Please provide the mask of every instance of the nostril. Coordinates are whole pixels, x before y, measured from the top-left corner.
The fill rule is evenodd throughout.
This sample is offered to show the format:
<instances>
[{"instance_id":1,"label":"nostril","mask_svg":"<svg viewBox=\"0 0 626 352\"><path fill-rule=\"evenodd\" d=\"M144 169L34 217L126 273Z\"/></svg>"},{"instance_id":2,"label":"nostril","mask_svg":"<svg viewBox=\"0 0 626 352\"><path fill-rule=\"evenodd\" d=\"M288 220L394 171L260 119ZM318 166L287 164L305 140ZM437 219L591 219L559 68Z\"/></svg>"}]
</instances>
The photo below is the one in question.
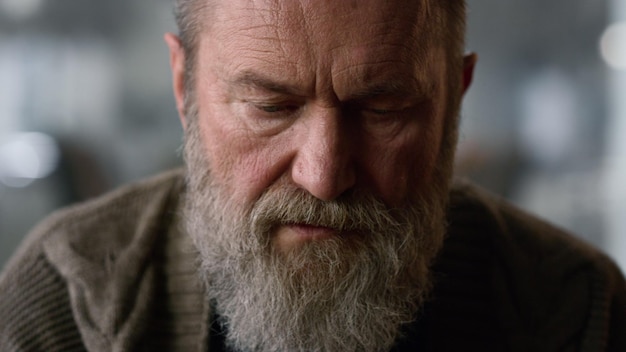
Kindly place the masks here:
<instances>
[{"instance_id":1,"label":"nostril","mask_svg":"<svg viewBox=\"0 0 626 352\"><path fill-rule=\"evenodd\" d=\"M328 160L323 161L307 159L300 156L296 161L292 169L292 179L294 183L319 199L326 201L335 199L353 187L356 180L356 176L352 167L347 163L338 163L335 161L331 162Z\"/></svg>"}]
</instances>

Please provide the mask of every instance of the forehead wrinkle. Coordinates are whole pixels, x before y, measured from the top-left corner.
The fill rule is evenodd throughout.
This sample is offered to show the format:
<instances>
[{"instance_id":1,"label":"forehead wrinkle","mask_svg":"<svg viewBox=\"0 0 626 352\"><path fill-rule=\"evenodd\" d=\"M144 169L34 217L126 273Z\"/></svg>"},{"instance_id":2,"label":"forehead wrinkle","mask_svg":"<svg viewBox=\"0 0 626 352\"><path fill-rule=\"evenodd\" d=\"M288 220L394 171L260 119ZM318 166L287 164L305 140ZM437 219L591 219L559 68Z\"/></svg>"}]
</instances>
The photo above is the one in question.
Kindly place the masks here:
<instances>
[{"instance_id":1,"label":"forehead wrinkle","mask_svg":"<svg viewBox=\"0 0 626 352\"><path fill-rule=\"evenodd\" d=\"M224 63L228 66L240 63L240 61L249 61L248 66L253 62L259 62L267 64L267 69L271 69L277 67L283 68L287 65L292 67L297 65L297 60L287 53L285 47L285 39L279 36L279 26L270 23L264 24L253 25L224 33L220 44L229 52L237 54L231 57Z\"/></svg>"},{"instance_id":2,"label":"forehead wrinkle","mask_svg":"<svg viewBox=\"0 0 626 352\"><path fill-rule=\"evenodd\" d=\"M335 71L333 74L337 81L347 79L351 81L352 91L342 92L342 99L357 99L383 95L396 96L425 97L430 97L434 95L438 85L437 78L429 74L429 69L423 68L419 68L415 65L410 65L411 69L409 73L405 71L397 69L389 69L389 67L397 67L406 66L406 63L398 60L380 60L378 61L353 65ZM375 66L382 65L382 69Z\"/></svg>"},{"instance_id":3,"label":"forehead wrinkle","mask_svg":"<svg viewBox=\"0 0 626 352\"><path fill-rule=\"evenodd\" d=\"M279 19L285 16L280 16L281 11L280 6L281 2L276 0L269 7L262 4L257 4L258 1L248 0L246 5L236 6L233 8L226 8L219 20L227 26L221 26L230 29L227 35L239 34L242 32L256 32L265 28L268 33L273 33L278 38L279 31L287 27L284 22ZM249 23L252 24L246 27L239 26L243 23ZM228 23L235 23L230 27ZM230 3L234 4L235 2Z\"/></svg>"},{"instance_id":4,"label":"forehead wrinkle","mask_svg":"<svg viewBox=\"0 0 626 352\"><path fill-rule=\"evenodd\" d=\"M381 29L372 31L368 42L375 48L388 48L396 52L406 54L410 60L415 61L419 63L424 61L424 57L427 56L428 50L431 43L429 36L430 31L427 27L427 24L414 18L404 20L408 26L400 26L390 25L387 22L381 23ZM382 45L376 43L384 43ZM406 30L407 27L411 30ZM396 23L402 21L398 20Z\"/></svg>"},{"instance_id":5,"label":"forehead wrinkle","mask_svg":"<svg viewBox=\"0 0 626 352\"><path fill-rule=\"evenodd\" d=\"M298 64L302 57L307 57L308 61L312 59L309 45L310 41L307 24L306 17L296 1L296 8L294 11L291 1L274 0L269 3L266 8L259 11L262 15L261 20L265 23L265 27L268 31L265 37L267 41L273 44L273 49L268 50L268 54L275 56L280 69L286 65L290 65L292 69L296 69L296 76L301 76L304 72L298 72L302 63Z\"/></svg>"},{"instance_id":6,"label":"forehead wrinkle","mask_svg":"<svg viewBox=\"0 0 626 352\"><path fill-rule=\"evenodd\" d=\"M231 50L239 53L231 63L226 62L239 70L243 67L256 68L254 62L261 63L260 70L269 70L270 73L285 72L285 66L289 66L287 76L296 79L307 77L307 86L324 95L332 93L337 79L346 80L336 76L344 75L348 72L366 72L363 82L374 79L384 71L400 65L406 68L410 68L411 76L425 76L425 70L420 68L428 55L426 50L420 50L418 37L424 36L424 21L425 7L419 4L410 6L408 11L399 7L383 6L381 15L375 15L370 23L363 25L363 21L343 3L331 3L332 7L317 7L314 2L304 0L298 1L287 1L271 0L266 2L250 0L243 6L236 6L240 11L232 15L229 19L248 26L236 28L230 25L231 33L225 33L260 41L256 44L226 37L222 40ZM318 21L343 19L343 22L354 22L348 31L332 32L337 26L319 26ZM377 55L391 60L381 60L359 63L369 59L375 59ZM383 66L364 71L362 66ZM245 59L248 63L238 62L237 57ZM355 5L369 6L363 2ZM338 59L326 60L330 56ZM400 52L400 54L386 55Z\"/></svg>"}]
</instances>

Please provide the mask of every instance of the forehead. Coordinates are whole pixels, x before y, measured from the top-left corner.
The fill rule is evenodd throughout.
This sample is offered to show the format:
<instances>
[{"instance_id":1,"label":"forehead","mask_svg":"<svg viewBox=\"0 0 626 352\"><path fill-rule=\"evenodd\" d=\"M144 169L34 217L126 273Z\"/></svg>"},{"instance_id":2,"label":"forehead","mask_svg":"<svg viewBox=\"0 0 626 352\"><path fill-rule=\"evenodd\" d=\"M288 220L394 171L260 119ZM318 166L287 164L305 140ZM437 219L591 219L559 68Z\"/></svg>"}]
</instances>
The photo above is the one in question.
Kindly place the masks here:
<instances>
[{"instance_id":1,"label":"forehead","mask_svg":"<svg viewBox=\"0 0 626 352\"><path fill-rule=\"evenodd\" d=\"M436 50L432 44L428 17L429 9L426 1L408 0L404 1L368 0L231 0L220 2L216 7L209 26L201 36L201 43L206 42L215 55L216 62L231 70L247 70L254 69L270 72L279 68L284 74L304 78L310 76L323 80L325 74L330 79L346 76L367 80L373 76L384 74L405 74L423 66Z\"/></svg>"}]
</instances>

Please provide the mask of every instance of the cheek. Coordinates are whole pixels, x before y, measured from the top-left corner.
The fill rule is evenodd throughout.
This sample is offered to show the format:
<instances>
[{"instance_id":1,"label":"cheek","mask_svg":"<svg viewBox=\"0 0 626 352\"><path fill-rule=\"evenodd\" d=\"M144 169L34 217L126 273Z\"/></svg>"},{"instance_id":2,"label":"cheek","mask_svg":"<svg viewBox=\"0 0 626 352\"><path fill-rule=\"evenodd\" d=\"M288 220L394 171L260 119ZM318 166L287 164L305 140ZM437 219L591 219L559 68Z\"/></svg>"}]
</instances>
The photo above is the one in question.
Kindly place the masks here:
<instances>
[{"instance_id":1,"label":"cheek","mask_svg":"<svg viewBox=\"0 0 626 352\"><path fill-rule=\"evenodd\" d=\"M364 163L368 169L368 174L379 193L388 204L400 204L406 200L407 195L420 190L429 184L433 176L437 163L442 137L442 124L431 124L427 127L423 126L408 129L395 140L384 145L372 144L366 149L368 161Z\"/></svg>"},{"instance_id":2,"label":"cheek","mask_svg":"<svg viewBox=\"0 0 626 352\"><path fill-rule=\"evenodd\" d=\"M278 177L288 162L286 143L277 138L271 139L254 136L234 118L228 119L230 115L224 111L215 111L216 109L208 109L207 113L200 116L200 124L203 142L211 167L213 179L224 187L235 201L250 205Z\"/></svg>"}]
</instances>

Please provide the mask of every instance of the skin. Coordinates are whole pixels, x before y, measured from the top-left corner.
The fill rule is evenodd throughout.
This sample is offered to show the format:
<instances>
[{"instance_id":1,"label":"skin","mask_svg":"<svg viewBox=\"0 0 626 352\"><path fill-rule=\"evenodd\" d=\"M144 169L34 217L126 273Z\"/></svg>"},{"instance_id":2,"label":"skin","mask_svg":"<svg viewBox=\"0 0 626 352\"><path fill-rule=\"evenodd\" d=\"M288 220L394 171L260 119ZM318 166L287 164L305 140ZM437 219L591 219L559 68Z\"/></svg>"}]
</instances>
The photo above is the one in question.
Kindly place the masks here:
<instances>
[{"instance_id":1,"label":"skin","mask_svg":"<svg viewBox=\"0 0 626 352\"><path fill-rule=\"evenodd\" d=\"M371 192L390 207L402 206L409 196L428 186L439 154L446 117L444 113L447 101L445 49L428 43L417 2L357 1L257 1L235 0L218 4L211 14L213 21L199 36L195 77L198 124L214 180L239 204L250 205L269 187L278 184L292 184L325 201L331 201L352 190ZM277 227L273 239L280 250L292 249L305 241L321 239L336 235L332 229L296 224ZM183 126L187 124L184 112L184 53L179 39L170 33L164 37L169 47L176 101ZM469 87L476 56L467 56L462 64L464 69L459 79L458 95Z\"/></svg>"}]
</instances>

